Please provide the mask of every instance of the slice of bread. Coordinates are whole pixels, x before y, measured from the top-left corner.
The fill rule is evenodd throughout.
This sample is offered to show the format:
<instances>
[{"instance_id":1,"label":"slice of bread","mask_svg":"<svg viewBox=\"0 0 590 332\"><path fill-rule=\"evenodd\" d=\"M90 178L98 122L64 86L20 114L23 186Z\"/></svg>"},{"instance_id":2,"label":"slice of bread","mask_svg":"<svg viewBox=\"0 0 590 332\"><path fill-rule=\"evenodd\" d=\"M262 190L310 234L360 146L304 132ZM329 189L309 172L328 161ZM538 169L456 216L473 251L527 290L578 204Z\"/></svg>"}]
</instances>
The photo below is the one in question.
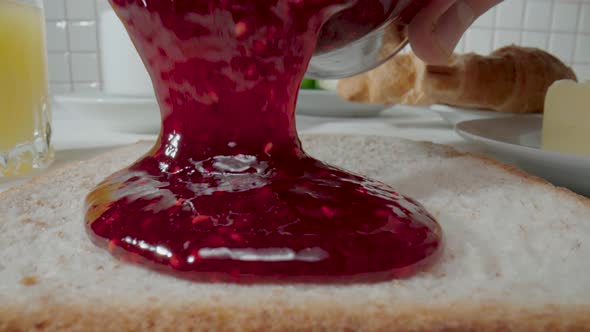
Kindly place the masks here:
<instances>
[{"instance_id":1,"label":"slice of bread","mask_svg":"<svg viewBox=\"0 0 590 332\"><path fill-rule=\"evenodd\" d=\"M447 147L383 137L307 136L303 140L308 152L330 163L376 178L421 201L442 225L446 240L442 259L432 268L408 279L373 284L327 285L298 284L252 285L198 283L178 279L115 260L108 252L93 245L84 230L83 206L86 193L103 178L135 160L150 147L150 143L141 143L46 175L0 195L0 331L105 331L146 330L170 331L213 330L265 331L269 330L460 331L590 331L590 201L515 170L491 161L459 153Z\"/></svg>"}]
</instances>

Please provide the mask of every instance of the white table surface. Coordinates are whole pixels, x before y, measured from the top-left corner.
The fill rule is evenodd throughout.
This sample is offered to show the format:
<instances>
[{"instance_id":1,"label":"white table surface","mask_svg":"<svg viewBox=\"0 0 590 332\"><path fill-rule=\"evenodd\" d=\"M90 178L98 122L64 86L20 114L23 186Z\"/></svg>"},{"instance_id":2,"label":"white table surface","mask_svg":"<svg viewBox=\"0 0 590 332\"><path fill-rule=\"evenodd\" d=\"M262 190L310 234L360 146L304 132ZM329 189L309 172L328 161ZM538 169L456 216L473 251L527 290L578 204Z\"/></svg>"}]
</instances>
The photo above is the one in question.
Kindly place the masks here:
<instances>
[{"instance_id":1,"label":"white table surface","mask_svg":"<svg viewBox=\"0 0 590 332\"><path fill-rule=\"evenodd\" d=\"M463 151L468 151L483 154L487 154L478 147L468 143L456 134L452 126L443 121L436 113L427 110L419 111L401 108L393 108L382 113L380 117L366 118L330 118L306 116L298 116L297 121L300 133L339 133L363 135L381 135L398 137L421 141L429 141L449 145ZM56 152L56 161L47 171L58 168L73 162L89 159L100 154L124 145L132 144L140 140L155 140L157 135L143 135L108 131L104 129L97 128L89 121L64 112L56 111L54 115L53 127L54 137L54 145ZM28 180L30 177L17 179L0 180L0 192Z\"/></svg>"}]
</instances>

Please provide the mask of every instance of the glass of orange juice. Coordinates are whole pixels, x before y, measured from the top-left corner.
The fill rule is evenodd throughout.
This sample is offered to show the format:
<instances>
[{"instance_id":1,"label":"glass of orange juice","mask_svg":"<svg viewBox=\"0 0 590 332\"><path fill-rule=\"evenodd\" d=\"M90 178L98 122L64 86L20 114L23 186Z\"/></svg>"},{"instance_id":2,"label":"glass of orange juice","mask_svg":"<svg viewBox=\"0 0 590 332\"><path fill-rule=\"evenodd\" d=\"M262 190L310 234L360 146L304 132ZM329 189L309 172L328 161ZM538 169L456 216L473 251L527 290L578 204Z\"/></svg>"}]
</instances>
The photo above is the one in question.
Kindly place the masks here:
<instances>
[{"instance_id":1,"label":"glass of orange juice","mask_svg":"<svg viewBox=\"0 0 590 332\"><path fill-rule=\"evenodd\" d=\"M4 178L29 174L37 170L46 168L53 161L53 152L51 144L51 112L49 102L47 64L45 38L45 25L41 0L0 0L0 181Z\"/></svg>"}]
</instances>

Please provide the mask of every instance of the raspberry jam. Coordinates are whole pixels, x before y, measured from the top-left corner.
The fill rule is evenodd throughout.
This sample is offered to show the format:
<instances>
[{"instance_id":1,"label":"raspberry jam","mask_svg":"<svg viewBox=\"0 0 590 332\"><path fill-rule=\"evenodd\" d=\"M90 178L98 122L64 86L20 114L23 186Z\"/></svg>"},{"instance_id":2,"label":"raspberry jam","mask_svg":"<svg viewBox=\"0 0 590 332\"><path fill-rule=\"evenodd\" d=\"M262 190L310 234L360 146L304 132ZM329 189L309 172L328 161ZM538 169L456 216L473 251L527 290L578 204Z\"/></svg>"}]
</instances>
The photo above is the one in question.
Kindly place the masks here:
<instances>
[{"instance_id":1,"label":"raspberry jam","mask_svg":"<svg viewBox=\"0 0 590 332\"><path fill-rule=\"evenodd\" d=\"M355 4L357 0L111 0L112 5L125 24L151 75L161 108L163 127L158 141L149 153L129 167L107 178L87 198L87 229L93 241L123 260L142 264L186 278L203 281L271 281L284 280L322 282L373 281L408 276L432 262L442 246L442 233L438 224L418 202L397 193L386 185L325 164L306 155L297 136L294 113L297 93L323 24L337 13Z\"/></svg>"}]
</instances>

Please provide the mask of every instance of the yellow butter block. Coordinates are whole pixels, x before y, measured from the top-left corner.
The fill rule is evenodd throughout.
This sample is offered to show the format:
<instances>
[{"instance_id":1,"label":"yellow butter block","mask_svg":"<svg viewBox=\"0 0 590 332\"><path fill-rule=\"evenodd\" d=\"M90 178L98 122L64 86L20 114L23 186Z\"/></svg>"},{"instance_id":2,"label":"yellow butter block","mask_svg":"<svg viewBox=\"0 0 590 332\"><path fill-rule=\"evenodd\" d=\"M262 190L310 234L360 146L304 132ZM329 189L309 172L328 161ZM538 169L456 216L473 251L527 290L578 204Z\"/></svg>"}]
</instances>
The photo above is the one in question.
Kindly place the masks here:
<instances>
[{"instance_id":1,"label":"yellow butter block","mask_svg":"<svg viewBox=\"0 0 590 332\"><path fill-rule=\"evenodd\" d=\"M545 101L545 111L543 123L542 144L543 149L567 153L586 155L590 155L590 82L583 83L579 83L569 80L563 80L554 83L549 89Z\"/></svg>"}]
</instances>

